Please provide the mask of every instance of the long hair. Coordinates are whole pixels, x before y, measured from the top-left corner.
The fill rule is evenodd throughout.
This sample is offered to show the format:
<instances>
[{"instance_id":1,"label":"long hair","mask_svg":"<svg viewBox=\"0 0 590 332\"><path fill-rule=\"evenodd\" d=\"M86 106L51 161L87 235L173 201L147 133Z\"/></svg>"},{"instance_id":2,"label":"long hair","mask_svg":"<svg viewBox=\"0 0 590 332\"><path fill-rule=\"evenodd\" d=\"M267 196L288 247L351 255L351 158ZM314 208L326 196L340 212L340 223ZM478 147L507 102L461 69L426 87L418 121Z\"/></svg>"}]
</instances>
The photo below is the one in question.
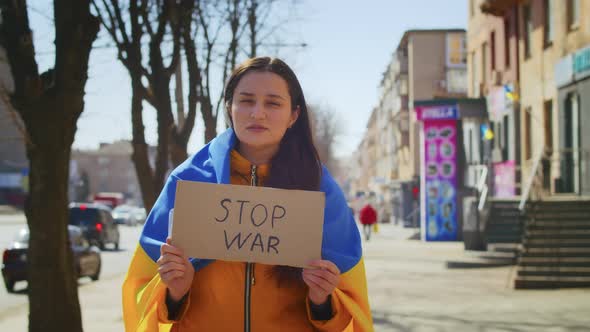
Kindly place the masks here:
<instances>
[{"instance_id":1,"label":"long hair","mask_svg":"<svg viewBox=\"0 0 590 332\"><path fill-rule=\"evenodd\" d=\"M295 123L287 130L280 143L280 147L271 160L270 173L265 185L274 188L307 190L319 192L322 168L319 156L313 140L308 110L303 91L295 74L287 64L279 59L267 57L256 57L248 60L237 67L232 73L227 82L224 94L227 116L232 126L231 117L231 107L234 91L242 77L249 72L270 72L278 75L286 81L291 99L291 111L296 112L298 107L300 113ZM302 282L301 269L287 266L275 266L273 272L276 276L280 285L284 282L289 283Z\"/></svg>"}]
</instances>

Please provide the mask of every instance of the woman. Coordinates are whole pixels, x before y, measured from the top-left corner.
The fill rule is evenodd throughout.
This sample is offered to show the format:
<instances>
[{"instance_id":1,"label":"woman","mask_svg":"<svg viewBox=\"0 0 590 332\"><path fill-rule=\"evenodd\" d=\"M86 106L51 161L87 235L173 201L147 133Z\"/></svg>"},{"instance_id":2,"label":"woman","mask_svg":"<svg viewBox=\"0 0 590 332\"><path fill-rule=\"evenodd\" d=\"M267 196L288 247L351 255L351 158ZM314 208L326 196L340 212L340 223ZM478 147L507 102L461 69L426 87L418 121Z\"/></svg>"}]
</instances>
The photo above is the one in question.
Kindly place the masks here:
<instances>
[{"instance_id":1,"label":"woman","mask_svg":"<svg viewBox=\"0 0 590 332\"><path fill-rule=\"evenodd\" d=\"M291 69L282 60L260 57L246 61L233 72L225 87L225 104L231 127L173 171L148 217L123 286L124 319L127 331L154 331L171 329L175 331L340 331L345 330L372 331L372 321L367 298L366 283L359 233L340 189L320 162L313 143L306 104L300 84ZM310 269L247 263L203 260L187 257L166 238L169 211L174 207L175 185L178 179L204 182L267 186L278 188L322 191L326 193L321 261L310 262Z\"/></svg>"},{"instance_id":2,"label":"woman","mask_svg":"<svg viewBox=\"0 0 590 332\"><path fill-rule=\"evenodd\" d=\"M359 211L359 217L360 221L363 226L363 232L365 235L366 242L370 240L371 233L373 225L377 222L377 212L368 201L365 206Z\"/></svg>"}]
</instances>

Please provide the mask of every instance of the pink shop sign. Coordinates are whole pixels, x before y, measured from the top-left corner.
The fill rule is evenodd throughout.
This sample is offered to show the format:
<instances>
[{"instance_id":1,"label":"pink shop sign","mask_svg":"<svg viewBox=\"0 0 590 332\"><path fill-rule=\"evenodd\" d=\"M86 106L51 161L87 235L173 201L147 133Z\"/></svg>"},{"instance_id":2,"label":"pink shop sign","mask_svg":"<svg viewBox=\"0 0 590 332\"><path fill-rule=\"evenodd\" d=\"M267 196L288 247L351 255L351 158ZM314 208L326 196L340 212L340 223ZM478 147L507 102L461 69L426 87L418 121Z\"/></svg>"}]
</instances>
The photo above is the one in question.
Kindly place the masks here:
<instances>
[{"instance_id":1,"label":"pink shop sign","mask_svg":"<svg viewBox=\"0 0 590 332\"><path fill-rule=\"evenodd\" d=\"M494 167L494 197L511 197L515 196L515 163L512 159L501 163L495 163L493 167Z\"/></svg>"}]
</instances>

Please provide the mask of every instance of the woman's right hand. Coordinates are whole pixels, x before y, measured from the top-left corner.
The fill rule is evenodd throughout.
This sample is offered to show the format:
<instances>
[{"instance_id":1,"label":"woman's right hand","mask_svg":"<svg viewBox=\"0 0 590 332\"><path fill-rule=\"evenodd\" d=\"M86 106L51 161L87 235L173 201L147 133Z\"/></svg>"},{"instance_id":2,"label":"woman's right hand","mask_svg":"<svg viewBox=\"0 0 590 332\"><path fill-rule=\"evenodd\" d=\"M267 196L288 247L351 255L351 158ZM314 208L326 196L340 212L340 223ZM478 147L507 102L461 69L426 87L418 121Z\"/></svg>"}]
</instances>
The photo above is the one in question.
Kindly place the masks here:
<instances>
[{"instance_id":1,"label":"woman's right hand","mask_svg":"<svg viewBox=\"0 0 590 332\"><path fill-rule=\"evenodd\" d=\"M170 244L170 238L166 238L166 243L161 246L161 257L157 260L158 268L158 272L162 280L167 287L170 297L175 301L180 301L185 294L189 291L192 283L195 271L188 258L181 249Z\"/></svg>"}]
</instances>

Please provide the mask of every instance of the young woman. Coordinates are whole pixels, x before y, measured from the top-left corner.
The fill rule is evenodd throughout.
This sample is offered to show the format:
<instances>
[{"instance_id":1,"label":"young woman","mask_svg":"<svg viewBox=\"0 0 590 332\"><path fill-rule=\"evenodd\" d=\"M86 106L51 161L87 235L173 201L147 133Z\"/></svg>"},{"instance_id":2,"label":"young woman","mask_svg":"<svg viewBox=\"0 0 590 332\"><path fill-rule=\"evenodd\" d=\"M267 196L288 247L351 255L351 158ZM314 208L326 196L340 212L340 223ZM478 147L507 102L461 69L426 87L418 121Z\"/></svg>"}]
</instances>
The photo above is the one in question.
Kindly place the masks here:
<instances>
[{"instance_id":1,"label":"young woman","mask_svg":"<svg viewBox=\"0 0 590 332\"><path fill-rule=\"evenodd\" d=\"M224 98L231 127L173 171L148 217L123 286L124 321L127 331L254 331L373 331L372 320L367 297L366 280L359 233L341 190L321 163L313 143L306 103L301 87L293 71L279 59L260 57L248 60L235 70L226 84ZM171 245L167 235L168 215L174 204L176 183L178 179L215 183L251 185L326 192L322 247L322 260L310 262L310 269L247 263L205 260L187 257L180 249Z\"/></svg>"}]
</instances>

